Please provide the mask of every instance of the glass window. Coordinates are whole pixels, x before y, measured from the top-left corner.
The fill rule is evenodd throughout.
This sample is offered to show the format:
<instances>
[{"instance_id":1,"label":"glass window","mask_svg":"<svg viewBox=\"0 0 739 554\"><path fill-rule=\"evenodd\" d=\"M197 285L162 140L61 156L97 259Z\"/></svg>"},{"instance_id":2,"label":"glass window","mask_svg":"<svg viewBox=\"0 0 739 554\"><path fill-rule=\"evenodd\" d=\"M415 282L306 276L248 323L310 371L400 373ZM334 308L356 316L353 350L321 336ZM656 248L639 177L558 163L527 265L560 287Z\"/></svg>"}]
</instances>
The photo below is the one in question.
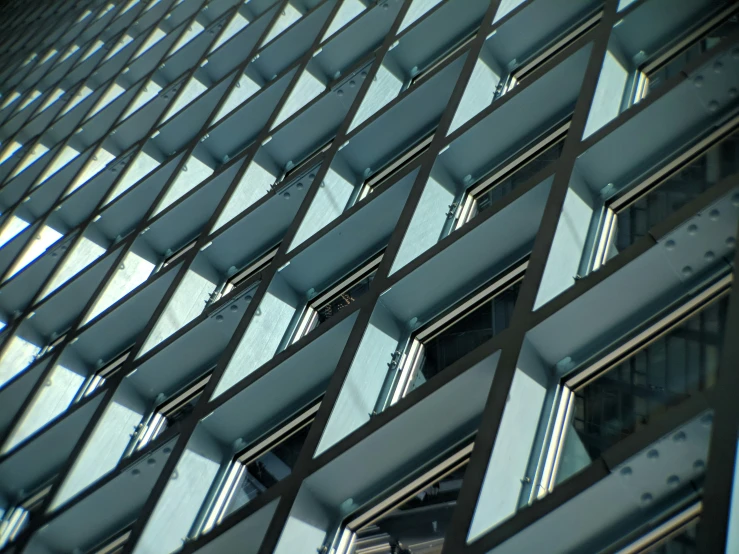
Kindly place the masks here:
<instances>
[{"instance_id":1,"label":"glass window","mask_svg":"<svg viewBox=\"0 0 739 554\"><path fill-rule=\"evenodd\" d=\"M570 117L549 129L524 148L499 165L467 189L460 204L461 207L451 230L456 230L511 192L518 186L525 182L550 164L558 160L561 155L570 125Z\"/></svg>"},{"instance_id":2,"label":"glass window","mask_svg":"<svg viewBox=\"0 0 739 554\"><path fill-rule=\"evenodd\" d=\"M434 137L435 129L425 135L411 146L384 165L384 167L368 177L359 188L358 196L355 201L350 201L350 205L363 199L374 191L378 187L418 159L427 151Z\"/></svg>"},{"instance_id":3,"label":"glass window","mask_svg":"<svg viewBox=\"0 0 739 554\"><path fill-rule=\"evenodd\" d=\"M368 262L364 264L354 271L350 275L331 286L308 303L299 321L291 343L294 343L331 318L347 306L356 301L368 291L384 253L384 251L376 255Z\"/></svg>"},{"instance_id":4,"label":"glass window","mask_svg":"<svg viewBox=\"0 0 739 554\"><path fill-rule=\"evenodd\" d=\"M598 225L597 235L598 239L593 246L593 251L585 254L593 257L591 261L586 260L591 271L595 271L619 253L647 234L649 230L697 197L725 177L739 171L739 116L690 144L666 163L651 169L645 174L618 190L605 200L602 212L594 223Z\"/></svg>"},{"instance_id":5,"label":"glass window","mask_svg":"<svg viewBox=\"0 0 739 554\"><path fill-rule=\"evenodd\" d=\"M205 507L206 513L200 533L206 533L222 522L225 517L261 494L266 490L290 474L296 462L321 403L322 396L311 403L294 416L252 443L233 458L226 467L222 479L216 482L217 491L210 505Z\"/></svg>"},{"instance_id":6,"label":"glass window","mask_svg":"<svg viewBox=\"0 0 739 554\"><path fill-rule=\"evenodd\" d=\"M158 405L150 415L146 417L138 427L127 450L124 455L129 455L136 451L140 450L153 441L167 429L189 416L194 410L196 404L212 375L212 368L208 373Z\"/></svg>"},{"instance_id":7,"label":"glass window","mask_svg":"<svg viewBox=\"0 0 739 554\"><path fill-rule=\"evenodd\" d=\"M452 518L474 443L464 446L427 470L398 490L381 496L347 519L334 539L338 544L333 552L337 554L405 554L416 553L439 554L442 550L446 533Z\"/></svg>"},{"instance_id":8,"label":"glass window","mask_svg":"<svg viewBox=\"0 0 739 554\"><path fill-rule=\"evenodd\" d=\"M686 303L651 323L624 343L565 375L557 391L557 414L551 425L551 438L541 479L539 496L544 495L555 486L599 457L609 448L647 425L655 415L714 385L717 377L731 282L731 275L723 278Z\"/></svg>"},{"instance_id":9,"label":"glass window","mask_svg":"<svg viewBox=\"0 0 739 554\"><path fill-rule=\"evenodd\" d=\"M133 345L105 364L87 378L74 401L77 402L83 398L91 394L96 390L103 386L107 380L114 376L121 368L130 355L133 347Z\"/></svg>"},{"instance_id":10,"label":"glass window","mask_svg":"<svg viewBox=\"0 0 739 554\"><path fill-rule=\"evenodd\" d=\"M679 74L687 64L723 41L739 27L738 7L734 5L720 10L687 30L652 56L638 68L632 81L631 86L627 91L627 105L635 104L644 98L672 76Z\"/></svg>"},{"instance_id":11,"label":"glass window","mask_svg":"<svg viewBox=\"0 0 739 554\"><path fill-rule=\"evenodd\" d=\"M397 352L390 366L390 370L376 411L382 411L482 344L507 328L510 323L522 279L528 264L525 259L501 273L460 302L443 312L411 335L404 350Z\"/></svg>"},{"instance_id":12,"label":"glass window","mask_svg":"<svg viewBox=\"0 0 739 554\"><path fill-rule=\"evenodd\" d=\"M47 483L36 489L17 504L8 508L0 520L0 548L16 539L23 530L27 528L29 522L34 516L39 514L46 498L52 488L52 484Z\"/></svg>"},{"instance_id":13,"label":"glass window","mask_svg":"<svg viewBox=\"0 0 739 554\"><path fill-rule=\"evenodd\" d=\"M267 267L268 267L276 255L280 245L278 243L255 261L248 264L242 269L226 279L221 283L211 295L207 303L208 307L220 299L228 295L234 290Z\"/></svg>"},{"instance_id":14,"label":"glass window","mask_svg":"<svg viewBox=\"0 0 739 554\"><path fill-rule=\"evenodd\" d=\"M333 142L333 138L319 147L311 154L306 157L303 161L292 167L287 169L283 174L279 176L275 183L273 188L279 188L281 184L288 182L294 177L300 176L317 163L319 159L331 146Z\"/></svg>"},{"instance_id":15,"label":"glass window","mask_svg":"<svg viewBox=\"0 0 739 554\"><path fill-rule=\"evenodd\" d=\"M475 39L477 32L475 31L470 35L458 41L449 48L445 50L421 70L416 72L410 80L405 88L411 88L419 84L432 74L434 70L442 65L448 60L452 58L468 46Z\"/></svg>"},{"instance_id":16,"label":"glass window","mask_svg":"<svg viewBox=\"0 0 739 554\"><path fill-rule=\"evenodd\" d=\"M152 274L154 274L171 265L182 257L194 247L197 242L197 237L174 251L168 249L166 255L155 268Z\"/></svg>"},{"instance_id":17,"label":"glass window","mask_svg":"<svg viewBox=\"0 0 739 554\"><path fill-rule=\"evenodd\" d=\"M496 88L494 100L496 100L517 86L535 71L558 53L564 50L597 25L603 14L601 10L596 13L589 15L571 29L565 32L549 42L543 47L514 68L506 77L500 80Z\"/></svg>"}]
</instances>

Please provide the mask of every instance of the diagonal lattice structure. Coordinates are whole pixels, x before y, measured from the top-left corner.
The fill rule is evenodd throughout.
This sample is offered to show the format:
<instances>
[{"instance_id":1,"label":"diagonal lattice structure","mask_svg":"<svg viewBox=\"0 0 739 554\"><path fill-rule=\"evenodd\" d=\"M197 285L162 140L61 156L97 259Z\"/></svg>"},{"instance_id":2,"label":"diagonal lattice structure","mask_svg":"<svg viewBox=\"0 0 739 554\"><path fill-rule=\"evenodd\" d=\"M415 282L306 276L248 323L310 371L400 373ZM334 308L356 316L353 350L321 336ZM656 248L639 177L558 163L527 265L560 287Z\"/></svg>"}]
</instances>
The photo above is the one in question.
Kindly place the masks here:
<instances>
[{"instance_id":1,"label":"diagonal lattice structure","mask_svg":"<svg viewBox=\"0 0 739 554\"><path fill-rule=\"evenodd\" d=\"M739 294L732 288L739 212L739 6L728 0L89 0L55 3L15 0L0 7L0 553L223 553L298 554L576 552L736 552L739 539L730 519L739 423Z\"/></svg>"}]
</instances>

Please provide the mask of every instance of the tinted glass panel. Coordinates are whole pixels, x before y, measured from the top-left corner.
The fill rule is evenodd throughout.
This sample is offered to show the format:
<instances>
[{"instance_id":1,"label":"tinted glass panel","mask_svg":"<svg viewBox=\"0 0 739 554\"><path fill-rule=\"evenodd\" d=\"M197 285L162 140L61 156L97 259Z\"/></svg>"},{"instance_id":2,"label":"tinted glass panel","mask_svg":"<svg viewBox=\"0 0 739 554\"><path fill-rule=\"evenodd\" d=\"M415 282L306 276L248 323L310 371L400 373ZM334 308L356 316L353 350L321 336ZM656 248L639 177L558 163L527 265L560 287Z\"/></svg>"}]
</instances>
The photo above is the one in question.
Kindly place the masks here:
<instances>
[{"instance_id":1,"label":"tinted glass panel","mask_svg":"<svg viewBox=\"0 0 739 554\"><path fill-rule=\"evenodd\" d=\"M716 382L729 295L724 296L666 333L643 349L575 392L574 413L567 434L556 482L560 482L602 455L604 451L648 424L653 416L685 400L695 393L710 388Z\"/></svg>"}]
</instances>

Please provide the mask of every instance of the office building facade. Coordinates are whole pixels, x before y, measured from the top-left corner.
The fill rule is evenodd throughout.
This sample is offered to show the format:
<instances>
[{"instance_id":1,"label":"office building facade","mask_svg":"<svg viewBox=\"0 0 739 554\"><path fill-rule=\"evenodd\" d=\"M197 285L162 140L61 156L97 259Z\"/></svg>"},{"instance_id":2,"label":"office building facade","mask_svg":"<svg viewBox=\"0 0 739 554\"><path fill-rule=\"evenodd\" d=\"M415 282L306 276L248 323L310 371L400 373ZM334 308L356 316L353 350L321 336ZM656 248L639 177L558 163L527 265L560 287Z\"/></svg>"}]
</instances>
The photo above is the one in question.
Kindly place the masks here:
<instances>
[{"instance_id":1,"label":"office building facade","mask_svg":"<svg viewBox=\"0 0 739 554\"><path fill-rule=\"evenodd\" d=\"M71 2L8 0L0 11L0 554L270 554L694 553L739 552L739 508L733 508L739 422L739 295L733 286L739 213L739 5L729 0L84 0Z\"/></svg>"}]
</instances>

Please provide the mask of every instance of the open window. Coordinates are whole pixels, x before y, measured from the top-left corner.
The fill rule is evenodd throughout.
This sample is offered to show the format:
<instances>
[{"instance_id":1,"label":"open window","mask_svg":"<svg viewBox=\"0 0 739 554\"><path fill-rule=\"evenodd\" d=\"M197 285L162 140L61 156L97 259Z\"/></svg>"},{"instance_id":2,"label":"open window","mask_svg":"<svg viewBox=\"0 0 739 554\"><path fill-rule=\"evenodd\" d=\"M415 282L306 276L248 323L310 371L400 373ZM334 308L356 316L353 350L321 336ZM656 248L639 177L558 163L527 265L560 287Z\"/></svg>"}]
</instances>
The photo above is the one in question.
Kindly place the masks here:
<instances>
[{"instance_id":1,"label":"open window","mask_svg":"<svg viewBox=\"0 0 739 554\"><path fill-rule=\"evenodd\" d=\"M560 158L563 148L565 139L571 123L571 117L567 117L536 138L528 145L494 168L487 174L469 187L464 194L451 231L458 229L467 223L479 213L490 207L493 203L512 191L517 185L521 184L541 170Z\"/></svg>"},{"instance_id":2,"label":"open window","mask_svg":"<svg viewBox=\"0 0 739 554\"><path fill-rule=\"evenodd\" d=\"M603 14L602 9L587 16L573 27L558 36L514 68L505 78L501 79L496 88L494 101L503 96L529 77L536 70L560 52L564 50L596 26L599 22Z\"/></svg>"},{"instance_id":3,"label":"open window","mask_svg":"<svg viewBox=\"0 0 739 554\"><path fill-rule=\"evenodd\" d=\"M652 56L638 67L631 81L631 85L627 92L625 102L627 106L635 104L642 100L654 89L672 76L680 72L686 63L714 47L725 36L739 27L739 6L733 4L718 10L687 30Z\"/></svg>"},{"instance_id":4,"label":"open window","mask_svg":"<svg viewBox=\"0 0 739 554\"><path fill-rule=\"evenodd\" d=\"M220 479L216 480L210 499L204 507L202 522L199 527L198 534L207 533L222 522L225 517L261 494L266 490L290 474L296 462L323 398L319 397L290 418L271 430L239 452L223 468Z\"/></svg>"},{"instance_id":5,"label":"open window","mask_svg":"<svg viewBox=\"0 0 739 554\"><path fill-rule=\"evenodd\" d=\"M124 455L129 455L143 448L153 441L167 429L189 416L194 410L195 406L211 377L212 373L212 368L207 374L201 377L167 399L158 404L156 408L139 424Z\"/></svg>"},{"instance_id":6,"label":"open window","mask_svg":"<svg viewBox=\"0 0 739 554\"><path fill-rule=\"evenodd\" d=\"M15 540L28 525L31 519L35 516L41 513L42 507L52 488L52 484L48 482L43 485L35 489L18 503L7 508L0 520L0 548Z\"/></svg>"},{"instance_id":7,"label":"open window","mask_svg":"<svg viewBox=\"0 0 739 554\"><path fill-rule=\"evenodd\" d=\"M651 228L704 192L722 178L739 170L739 115L694 141L671 158L667 163L650 170L606 199L599 220L590 260L585 260L589 271L595 271L620 252L648 233Z\"/></svg>"},{"instance_id":8,"label":"open window","mask_svg":"<svg viewBox=\"0 0 739 554\"><path fill-rule=\"evenodd\" d=\"M527 257L499 274L465 298L425 324L411 334L404 349L395 353L390 372L376 409L379 412L394 404L409 393L482 344L507 328L510 323L520 286L528 264Z\"/></svg>"},{"instance_id":9,"label":"open window","mask_svg":"<svg viewBox=\"0 0 739 554\"><path fill-rule=\"evenodd\" d=\"M557 387L553 413L548 424L546 445L537 470L538 491L534 494L539 498L550 492L555 486L599 457L609 448L648 424L654 416L715 384L717 377L732 275L728 274L713 283L687 301L666 310L627 339L608 349L565 375Z\"/></svg>"},{"instance_id":10,"label":"open window","mask_svg":"<svg viewBox=\"0 0 739 554\"><path fill-rule=\"evenodd\" d=\"M373 192L374 190L387 181L394 175L398 174L405 168L421 157L428 149L433 141L435 129L425 135L404 151L384 165L384 167L370 175L362 184L359 188L359 192L355 201L350 202L350 204L360 201Z\"/></svg>"},{"instance_id":11,"label":"open window","mask_svg":"<svg viewBox=\"0 0 739 554\"><path fill-rule=\"evenodd\" d=\"M417 552L436 554L442 551L445 536L453 514L474 443L467 442L442 458L398 490L381 495L347 518L334 538L336 554L409 554Z\"/></svg>"},{"instance_id":12,"label":"open window","mask_svg":"<svg viewBox=\"0 0 739 554\"><path fill-rule=\"evenodd\" d=\"M356 301L369 290L370 285L384 254L384 250L374 256L370 260L351 272L351 274L332 285L309 302L300 318L292 339L291 344L296 342L314 329L328 320L347 306Z\"/></svg>"}]
</instances>

